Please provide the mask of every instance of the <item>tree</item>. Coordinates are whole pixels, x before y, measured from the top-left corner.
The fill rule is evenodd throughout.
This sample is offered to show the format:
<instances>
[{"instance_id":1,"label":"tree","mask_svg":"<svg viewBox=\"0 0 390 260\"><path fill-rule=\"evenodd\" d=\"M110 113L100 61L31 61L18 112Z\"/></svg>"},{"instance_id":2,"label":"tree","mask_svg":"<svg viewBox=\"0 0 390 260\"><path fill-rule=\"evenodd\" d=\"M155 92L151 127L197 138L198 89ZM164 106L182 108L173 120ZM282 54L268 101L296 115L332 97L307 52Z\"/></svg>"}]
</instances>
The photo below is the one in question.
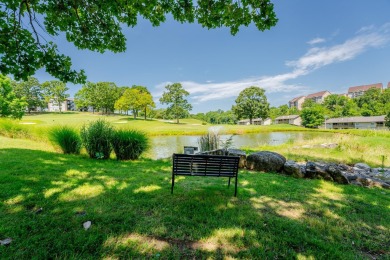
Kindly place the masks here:
<instances>
[{"instance_id":1,"label":"tree","mask_svg":"<svg viewBox=\"0 0 390 260\"><path fill-rule=\"evenodd\" d=\"M389 128L390 130L390 111L389 111L386 116L385 119L385 126Z\"/></svg>"},{"instance_id":2,"label":"tree","mask_svg":"<svg viewBox=\"0 0 390 260\"><path fill-rule=\"evenodd\" d=\"M382 115L385 113L383 100L381 98L381 90L376 88L372 88L368 90L363 94L363 95L355 99L358 106L361 110L361 115L365 116L369 116Z\"/></svg>"},{"instance_id":3,"label":"tree","mask_svg":"<svg viewBox=\"0 0 390 260\"><path fill-rule=\"evenodd\" d=\"M18 98L24 98L27 103L27 107L28 113L29 113L36 108L45 106L41 85L37 79L33 77L28 77L27 81L18 81L20 82L13 81L13 90L15 94Z\"/></svg>"},{"instance_id":4,"label":"tree","mask_svg":"<svg viewBox=\"0 0 390 260\"><path fill-rule=\"evenodd\" d=\"M147 117L147 111L152 110L150 109L155 108L155 103L154 103L152 95L148 92L142 91L140 93L138 102L139 108L143 110L144 116L145 121Z\"/></svg>"},{"instance_id":5,"label":"tree","mask_svg":"<svg viewBox=\"0 0 390 260\"><path fill-rule=\"evenodd\" d=\"M253 118L259 117L263 119L267 118L269 114L269 104L265 95L265 90L261 88L254 86L245 89L241 91L237 99L235 100L236 104L232 109L239 119L244 117L249 119L251 125Z\"/></svg>"},{"instance_id":6,"label":"tree","mask_svg":"<svg viewBox=\"0 0 390 260\"><path fill-rule=\"evenodd\" d=\"M179 119L184 117L188 115L189 111L192 110L192 107L185 98L185 97L189 95L189 92L188 92L184 89L180 83L175 83L171 85L168 85L164 88L168 91L163 93L162 97L160 98L160 102L163 104L167 104L169 105L166 112L170 115L171 115L177 120L177 124L179 124Z\"/></svg>"},{"instance_id":7,"label":"tree","mask_svg":"<svg viewBox=\"0 0 390 260\"><path fill-rule=\"evenodd\" d=\"M120 90L116 85L115 83L111 82L97 82L99 83L95 83L93 89L92 87L93 92L93 96L96 100L96 104L97 108L102 110L102 113L106 113L107 114L111 111L112 113L115 109L115 102L119 99L120 95Z\"/></svg>"},{"instance_id":8,"label":"tree","mask_svg":"<svg viewBox=\"0 0 390 260\"><path fill-rule=\"evenodd\" d=\"M23 99L25 98L18 98L12 90L11 81L8 77L5 76L0 74L0 116L3 117L10 117L18 119L21 119L24 114L25 109L27 105L27 102Z\"/></svg>"},{"instance_id":9,"label":"tree","mask_svg":"<svg viewBox=\"0 0 390 260\"><path fill-rule=\"evenodd\" d=\"M64 82L85 83L86 77L83 70L79 71L72 70L72 63L70 57L60 54L56 44L43 38L42 35L49 34L50 38L64 32L66 39L80 49L86 49L103 53L107 50L116 53L126 51L126 39L122 32L123 26L134 27L140 17L150 21L154 27L166 21L166 16L171 16L175 21L192 23L196 21L205 28L229 27L233 36L239 31L240 26L247 26L253 22L258 29L262 31L269 29L277 23L277 19L273 9L273 4L268 0L246 1L187 0L173 1L160 0L152 1L105 1L101 0L61 1L22 1L11 0L3 1L0 7L0 29L1 33L0 42L0 73L13 75L16 80L24 79L35 74L38 69L45 68L49 74Z\"/></svg>"},{"instance_id":10,"label":"tree","mask_svg":"<svg viewBox=\"0 0 390 260\"><path fill-rule=\"evenodd\" d=\"M141 109L142 110L146 121L147 110L149 110L155 107L155 103L154 102L151 94L147 88L148 87L142 86L133 85L131 88L131 93L130 97L131 103L131 108L133 111L134 118L138 117L138 113Z\"/></svg>"},{"instance_id":11,"label":"tree","mask_svg":"<svg viewBox=\"0 0 390 260\"><path fill-rule=\"evenodd\" d=\"M328 116L333 118L334 117L338 118L339 117L347 117L357 115L359 114L357 104L351 99L345 96L341 96L337 94L331 94L325 98L323 105L328 110L327 114Z\"/></svg>"},{"instance_id":12,"label":"tree","mask_svg":"<svg viewBox=\"0 0 390 260\"><path fill-rule=\"evenodd\" d=\"M49 102L53 102L53 104L58 105L60 113L62 112L62 104L69 96L70 95L65 92L69 90L69 88L67 88L65 83L60 81L47 81L42 84L44 96L47 103Z\"/></svg>"},{"instance_id":13,"label":"tree","mask_svg":"<svg viewBox=\"0 0 390 260\"><path fill-rule=\"evenodd\" d=\"M123 95L115 102L114 106L115 110L119 110L120 112L121 113L125 111L127 115L128 113L128 111L130 107L130 105L128 101L125 96L126 95Z\"/></svg>"},{"instance_id":14,"label":"tree","mask_svg":"<svg viewBox=\"0 0 390 260\"><path fill-rule=\"evenodd\" d=\"M324 123L325 117L325 108L320 104L315 104L311 106L303 108L301 114L302 121L302 125L309 128L316 128L322 124Z\"/></svg>"}]
</instances>

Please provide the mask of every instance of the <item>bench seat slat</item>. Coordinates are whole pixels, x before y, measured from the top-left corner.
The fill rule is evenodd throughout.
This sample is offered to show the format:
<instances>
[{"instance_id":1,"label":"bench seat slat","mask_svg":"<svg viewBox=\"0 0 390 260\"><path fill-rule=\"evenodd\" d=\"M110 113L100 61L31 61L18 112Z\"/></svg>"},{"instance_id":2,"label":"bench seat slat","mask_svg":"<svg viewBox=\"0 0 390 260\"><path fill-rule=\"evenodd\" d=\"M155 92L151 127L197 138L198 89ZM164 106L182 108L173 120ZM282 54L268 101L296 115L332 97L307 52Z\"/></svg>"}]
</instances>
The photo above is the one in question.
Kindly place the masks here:
<instances>
[{"instance_id":1,"label":"bench seat slat","mask_svg":"<svg viewBox=\"0 0 390 260\"><path fill-rule=\"evenodd\" d=\"M237 190L237 181L238 171L239 157L235 156L204 155L173 154L172 181L172 185L171 192L173 192L174 182L174 175L189 176L199 176L222 177L229 177L229 186L230 184L230 178L235 178L235 197Z\"/></svg>"}]
</instances>

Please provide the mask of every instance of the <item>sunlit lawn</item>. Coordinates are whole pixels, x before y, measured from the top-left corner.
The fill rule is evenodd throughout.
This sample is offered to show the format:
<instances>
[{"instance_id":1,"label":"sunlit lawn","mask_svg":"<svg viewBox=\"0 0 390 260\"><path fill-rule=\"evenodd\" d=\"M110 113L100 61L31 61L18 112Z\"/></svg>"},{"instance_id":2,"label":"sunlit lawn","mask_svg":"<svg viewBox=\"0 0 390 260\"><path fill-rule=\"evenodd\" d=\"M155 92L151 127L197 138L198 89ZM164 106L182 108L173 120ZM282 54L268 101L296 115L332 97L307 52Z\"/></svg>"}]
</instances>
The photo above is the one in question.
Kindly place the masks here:
<instances>
[{"instance_id":1,"label":"sunlit lawn","mask_svg":"<svg viewBox=\"0 0 390 260\"><path fill-rule=\"evenodd\" d=\"M227 179L196 177L178 179L173 195L170 194L171 161L142 160L133 162L104 161L92 160L82 156L68 156L55 153L35 142L0 137L0 240L8 237L14 239L9 246L0 246L0 259L41 259L54 258L77 259L118 259L141 258L163 259L224 258L269 259L337 259L390 258L390 191L381 189L369 189L353 186L344 186L322 181L297 179L275 174L240 171L238 197L233 196L234 188L227 189ZM83 230L84 221L91 221L93 225L87 230Z\"/></svg>"},{"instance_id":2,"label":"sunlit lawn","mask_svg":"<svg viewBox=\"0 0 390 260\"><path fill-rule=\"evenodd\" d=\"M41 132L48 128L58 125L66 125L78 128L87 123L97 120L101 118L112 123L115 127L122 128L128 128L141 130L146 132L150 135L198 135L207 133L210 127L216 127L214 126L195 119L180 119L180 123L176 125L176 120L161 120L153 119L143 120L143 118L139 118L135 119L131 116L121 115L101 115L99 112L94 114L85 112L70 112L66 113L49 113L28 115L24 116L20 124L28 128L32 131ZM310 129L305 129L301 127L282 125L263 126L253 125L244 126L240 125L224 125L218 127L222 133L239 134L258 132L285 131L310 131Z\"/></svg>"}]
</instances>

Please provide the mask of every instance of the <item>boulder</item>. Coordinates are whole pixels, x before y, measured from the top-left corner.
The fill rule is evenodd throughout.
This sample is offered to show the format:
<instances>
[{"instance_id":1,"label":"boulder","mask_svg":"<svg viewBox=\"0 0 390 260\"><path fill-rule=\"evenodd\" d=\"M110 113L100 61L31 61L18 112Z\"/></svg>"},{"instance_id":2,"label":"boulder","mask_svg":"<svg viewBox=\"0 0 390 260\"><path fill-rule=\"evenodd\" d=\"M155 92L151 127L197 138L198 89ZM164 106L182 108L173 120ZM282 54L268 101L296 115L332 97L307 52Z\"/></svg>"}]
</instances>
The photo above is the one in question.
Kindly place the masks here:
<instances>
[{"instance_id":1,"label":"boulder","mask_svg":"<svg viewBox=\"0 0 390 260\"><path fill-rule=\"evenodd\" d=\"M306 178L317 179L322 179L330 181L334 181L332 177L326 170L326 164L315 162L307 162L306 167L306 171L305 176Z\"/></svg>"},{"instance_id":2,"label":"boulder","mask_svg":"<svg viewBox=\"0 0 390 260\"><path fill-rule=\"evenodd\" d=\"M327 164L325 167L325 171L330 174L334 181L335 182L342 184L348 184L349 182L345 174L342 173L338 165L334 163L330 163L332 164Z\"/></svg>"},{"instance_id":3,"label":"boulder","mask_svg":"<svg viewBox=\"0 0 390 260\"><path fill-rule=\"evenodd\" d=\"M371 171L371 167L368 165L364 163L357 163L353 166L356 168L360 170L369 171Z\"/></svg>"},{"instance_id":4,"label":"boulder","mask_svg":"<svg viewBox=\"0 0 390 260\"><path fill-rule=\"evenodd\" d=\"M290 160L287 160L285 164L284 163L284 168L283 168L286 174L291 175L294 177L298 178L302 178L304 177L304 173L302 172L301 167L299 164L294 161Z\"/></svg>"},{"instance_id":5,"label":"boulder","mask_svg":"<svg viewBox=\"0 0 390 260\"><path fill-rule=\"evenodd\" d=\"M230 156L239 156L240 158L239 164L239 168L245 168L246 166L246 161L247 159L246 152L238 149L228 149L227 151L227 155Z\"/></svg>"},{"instance_id":6,"label":"boulder","mask_svg":"<svg viewBox=\"0 0 390 260\"><path fill-rule=\"evenodd\" d=\"M269 172L281 172L283 168L286 161L285 157L277 153L268 151L260 151L262 152L257 152L249 155L248 157L247 155L247 168L251 170Z\"/></svg>"}]
</instances>

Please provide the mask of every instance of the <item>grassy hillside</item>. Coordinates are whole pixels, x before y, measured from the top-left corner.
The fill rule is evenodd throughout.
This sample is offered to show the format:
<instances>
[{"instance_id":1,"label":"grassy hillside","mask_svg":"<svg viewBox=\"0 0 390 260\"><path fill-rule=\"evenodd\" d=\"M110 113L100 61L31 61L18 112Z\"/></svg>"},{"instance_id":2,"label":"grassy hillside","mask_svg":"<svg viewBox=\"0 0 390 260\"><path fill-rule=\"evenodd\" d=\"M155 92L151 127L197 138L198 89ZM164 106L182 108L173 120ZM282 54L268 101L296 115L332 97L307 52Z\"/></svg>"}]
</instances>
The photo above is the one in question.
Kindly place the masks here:
<instances>
[{"instance_id":1,"label":"grassy hillside","mask_svg":"<svg viewBox=\"0 0 390 260\"><path fill-rule=\"evenodd\" d=\"M132 258L171 259L241 258L254 259L343 259L390 258L390 191L381 189L369 189L353 186L344 186L317 180L303 180L275 174L239 171L238 197L233 197L234 189L227 189L227 179L196 177L178 178L173 196L170 194L171 162L144 160L129 162L91 160L83 156L70 156L58 154L37 142L0 137L0 239L13 238L10 246L0 246L0 259L45 259L49 258L92 259L128 259ZM83 225L87 220L93 223L88 230L84 230Z\"/></svg>"}]
</instances>

